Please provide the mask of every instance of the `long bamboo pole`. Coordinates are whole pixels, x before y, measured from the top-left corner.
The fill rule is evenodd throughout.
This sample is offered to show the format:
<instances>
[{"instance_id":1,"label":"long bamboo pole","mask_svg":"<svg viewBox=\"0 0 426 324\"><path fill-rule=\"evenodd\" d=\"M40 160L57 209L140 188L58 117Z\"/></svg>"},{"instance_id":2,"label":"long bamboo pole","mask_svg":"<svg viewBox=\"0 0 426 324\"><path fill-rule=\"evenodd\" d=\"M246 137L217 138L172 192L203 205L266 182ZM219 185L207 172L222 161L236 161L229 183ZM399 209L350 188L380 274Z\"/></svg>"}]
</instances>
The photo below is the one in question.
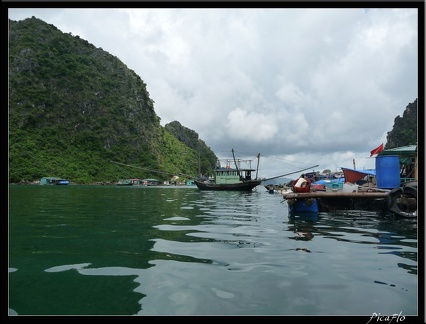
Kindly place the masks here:
<instances>
[{"instance_id":1,"label":"long bamboo pole","mask_svg":"<svg viewBox=\"0 0 426 324\"><path fill-rule=\"evenodd\" d=\"M264 181L265 181L278 178L292 174L297 173L310 169L314 168L319 166L320 165L316 165L303 169L295 171L285 174L269 178L263 179L261 180Z\"/></svg>"}]
</instances>

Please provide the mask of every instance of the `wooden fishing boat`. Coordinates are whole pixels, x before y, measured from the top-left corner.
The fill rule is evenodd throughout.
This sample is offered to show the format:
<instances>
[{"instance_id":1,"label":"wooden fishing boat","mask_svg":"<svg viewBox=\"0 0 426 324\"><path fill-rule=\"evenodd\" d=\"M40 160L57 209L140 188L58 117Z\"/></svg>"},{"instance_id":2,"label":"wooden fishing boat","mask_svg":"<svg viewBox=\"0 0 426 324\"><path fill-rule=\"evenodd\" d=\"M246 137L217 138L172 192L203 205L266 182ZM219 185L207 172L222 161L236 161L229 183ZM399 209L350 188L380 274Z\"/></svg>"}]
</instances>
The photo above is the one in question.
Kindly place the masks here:
<instances>
[{"instance_id":1,"label":"wooden fishing boat","mask_svg":"<svg viewBox=\"0 0 426 324\"><path fill-rule=\"evenodd\" d=\"M259 180L249 180L233 183L218 183L210 181L206 181L204 182L196 180L194 180L194 182L199 189L202 190L206 190L229 191L250 191L260 184L262 182Z\"/></svg>"},{"instance_id":2,"label":"wooden fishing boat","mask_svg":"<svg viewBox=\"0 0 426 324\"><path fill-rule=\"evenodd\" d=\"M201 190L231 191L252 191L257 186L261 184L262 180L257 178L260 154L257 155L257 168L255 169L251 168L251 160L236 160L235 156L233 148L232 153L233 159L225 160L225 166L222 166L219 160L214 172L212 179L202 179L194 180L195 185ZM249 162L250 166L245 168L241 168L241 162ZM252 175L255 170L257 175L253 178ZM231 167L231 161L233 161L234 167Z\"/></svg>"}]
</instances>

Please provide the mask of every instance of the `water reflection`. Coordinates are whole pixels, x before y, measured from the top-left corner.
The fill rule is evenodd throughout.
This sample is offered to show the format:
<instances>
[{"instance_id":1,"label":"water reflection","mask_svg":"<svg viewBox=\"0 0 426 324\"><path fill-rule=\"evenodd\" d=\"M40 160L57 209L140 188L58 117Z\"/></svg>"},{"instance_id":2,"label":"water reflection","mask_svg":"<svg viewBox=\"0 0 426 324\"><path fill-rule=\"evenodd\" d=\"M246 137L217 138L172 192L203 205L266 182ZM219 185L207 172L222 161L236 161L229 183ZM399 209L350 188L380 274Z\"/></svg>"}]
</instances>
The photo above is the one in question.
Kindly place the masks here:
<instances>
[{"instance_id":1,"label":"water reflection","mask_svg":"<svg viewBox=\"0 0 426 324\"><path fill-rule=\"evenodd\" d=\"M289 216L289 222L288 230L296 234L297 235L288 237L291 239L308 241L313 239L314 235L313 233L315 230L314 224L318 221L318 213L311 213L307 212L307 213L292 215Z\"/></svg>"},{"instance_id":2,"label":"water reflection","mask_svg":"<svg viewBox=\"0 0 426 324\"><path fill-rule=\"evenodd\" d=\"M36 187L11 190L10 213L10 248L9 293L11 314L131 315L321 315L392 313L402 310L405 315L417 313L417 223L410 219L399 220L373 213L357 211L288 217L286 205L276 196L261 192L244 193L234 192L203 192L196 189L90 188L69 187L61 191Z\"/></svg>"},{"instance_id":3,"label":"water reflection","mask_svg":"<svg viewBox=\"0 0 426 324\"><path fill-rule=\"evenodd\" d=\"M398 263L398 266L407 270L412 274L417 274L417 220L409 219L403 219L390 215L386 215L360 210L353 210L330 213L308 214L302 214L289 216L288 221L288 231L297 234L289 237L289 239L308 241L320 237L335 240L341 242L372 245L378 249L380 254L391 254L415 262L413 263Z\"/></svg>"}]
</instances>

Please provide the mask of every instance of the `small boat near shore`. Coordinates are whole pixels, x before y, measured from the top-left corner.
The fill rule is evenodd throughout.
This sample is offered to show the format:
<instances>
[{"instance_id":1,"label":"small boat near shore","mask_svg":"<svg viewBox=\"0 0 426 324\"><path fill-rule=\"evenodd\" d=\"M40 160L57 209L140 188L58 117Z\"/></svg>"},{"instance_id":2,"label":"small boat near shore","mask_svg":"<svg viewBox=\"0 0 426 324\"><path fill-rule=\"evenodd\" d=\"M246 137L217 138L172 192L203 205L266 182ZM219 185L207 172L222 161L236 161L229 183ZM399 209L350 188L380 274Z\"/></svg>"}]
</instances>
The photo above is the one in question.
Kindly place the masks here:
<instances>
[{"instance_id":1,"label":"small boat near shore","mask_svg":"<svg viewBox=\"0 0 426 324\"><path fill-rule=\"evenodd\" d=\"M57 177L44 177L40 179L40 184L43 185L67 185L70 183L69 180L64 179Z\"/></svg>"},{"instance_id":2,"label":"small boat near shore","mask_svg":"<svg viewBox=\"0 0 426 324\"><path fill-rule=\"evenodd\" d=\"M221 165L219 160L216 167L214 170L214 174L212 179L202 179L194 180L195 185L201 190L230 191L251 191L256 187L261 184L262 180L257 178L257 174L259 163L260 154L257 155L257 168L255 169L251 168L251 160L236 160L234 152L232 148L232 153L233 159L225 160L225 166ZM250 167L241 167L241 162L250 162ZM256 177L252 177L254 171L256 171ZM231 167L231 160L233 163L233 167Z\"/></svg>"}]
</instances>

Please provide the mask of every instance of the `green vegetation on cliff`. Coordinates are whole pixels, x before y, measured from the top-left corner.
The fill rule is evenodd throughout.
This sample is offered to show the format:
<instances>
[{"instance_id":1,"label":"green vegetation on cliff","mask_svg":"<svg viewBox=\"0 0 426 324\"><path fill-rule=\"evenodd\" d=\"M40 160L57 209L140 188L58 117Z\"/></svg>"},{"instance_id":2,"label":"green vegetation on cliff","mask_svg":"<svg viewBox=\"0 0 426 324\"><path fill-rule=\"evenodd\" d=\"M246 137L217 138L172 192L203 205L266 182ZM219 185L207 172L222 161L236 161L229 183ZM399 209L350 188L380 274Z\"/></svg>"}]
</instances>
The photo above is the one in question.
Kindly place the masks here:
<instances>
[{"instance_id":1,"label":"green vegetation on cliff","mask_svg":"<svg viewBox=\"0 0 426 324\"><path fill-rule=\"evenodd\" d=\"M154 109L154 103L143 80L117 58L77 36L63 33L54 26L33 17L19 22L9 20L9 182L36 181L45 176L56 176L68 179L75 183L114 182L121 178L156 178L160 180L169 180L173 174L184 178L197 177L201 174L208 175L216 163L217 157L196 132L181 125L177 120L162 127ZM392 131L388 132L385 149L417 143L417 99L408 105L402 117L396 116Z\"/></svg>"},{"instance_id":2,"label":"green vegetation on cliff","mask_svg":"<svg viewBox=\"0 0 426 324\"><path fill-rule=\"evenodd\" d=\"M77 183L114 182L121 178L156 178L162 180L170 179L173 174L185 177L197 177L199 152L202 153L201 173L206 173L216 161L216 156L194 132L182 127L181 131L190 133L197 145L189 146L177 138L186 138L186 134L172 133L160 125L160 119L154 111L154 103L143 80L117 58L76 36L63 33L54 26L33 17L19 22L9 20L9 182L34 181L44 176L59 176ZM135 166L139 168L126 167L121 164Z\"/></svg>"},{"instance_id":3,"label":"green vegetation on cliff","mask_svg":"<svg viewBox=\"0 0 426 324\"><path fill-rule=\"evenodd\" d=\"M418 131L417 122L418 108L417 97L414 102L407 105L402 117L398 115L394 120L393 130L387 133L387 141L384 149L389 149L402 146L411 145L416 145L418 141Z\"/></svg>"}]
</instances>

